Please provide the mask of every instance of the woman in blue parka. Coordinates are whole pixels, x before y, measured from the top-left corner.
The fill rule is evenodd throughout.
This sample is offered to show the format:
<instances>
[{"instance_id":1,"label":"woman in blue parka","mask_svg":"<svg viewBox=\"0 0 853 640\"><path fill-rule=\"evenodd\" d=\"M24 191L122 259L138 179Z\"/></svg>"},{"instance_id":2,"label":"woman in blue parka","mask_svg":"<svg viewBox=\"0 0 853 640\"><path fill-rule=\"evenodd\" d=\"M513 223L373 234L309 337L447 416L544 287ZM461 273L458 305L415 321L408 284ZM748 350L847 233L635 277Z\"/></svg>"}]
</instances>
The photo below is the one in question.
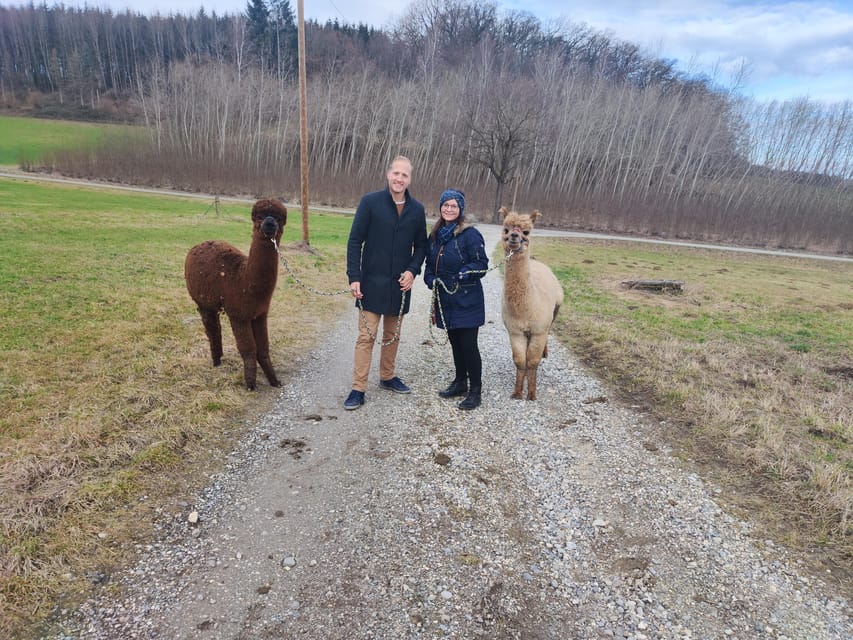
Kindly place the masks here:
<instances>
[{"instance_id":1,"label":"woman in blue parka","mask_svg":"<svg viewBox=\"0 0 853 640\"><path fill-rule=\"evenodd\" d=\"M438 327L446 329L451 346L456 376L447 388L438 393L445 398L466 396L457 406L461 409L468 410L478 407L481 403L482 363L478 345L478 331L485 321L484 295L481 280L489 265L483 237L479 231L465 222L465 200L463 191L448 189L442 193L439 202L440 217L432 229L429 238L429 251L425 266L424 281L430 289L437 288L440 306L435 309L434 321Z\"/></svg>"}]
</instances>

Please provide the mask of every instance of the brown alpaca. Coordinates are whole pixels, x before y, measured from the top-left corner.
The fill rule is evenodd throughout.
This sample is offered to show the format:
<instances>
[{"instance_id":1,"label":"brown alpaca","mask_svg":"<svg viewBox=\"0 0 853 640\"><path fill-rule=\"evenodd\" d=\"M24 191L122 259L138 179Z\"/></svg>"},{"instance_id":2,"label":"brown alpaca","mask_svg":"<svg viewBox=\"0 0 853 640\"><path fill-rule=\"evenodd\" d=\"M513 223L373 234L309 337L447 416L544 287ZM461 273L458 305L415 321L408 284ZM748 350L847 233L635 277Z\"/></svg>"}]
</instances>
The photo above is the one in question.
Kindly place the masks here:
<instances>
[{"instance_id":1,"label":"brown alpaca","mask_svg":"<svg viewBox=\"0 0 853 640\"><path fill-rule=\"evenodd\" d=\"M207 241L190 248L185 261L185 281L190 295L197 305L209 341L213 365L219 366L222 355L222 334L219 314L223 311L228 315L238 350L243 360L245 385L250 390L255 390L258 363L272 387L280 386L270 359L267 317L278 274L278 245L286 222L287 210L278 200L260 199L252 207L253 237L248 257L235 247L223 241Z\"/></svg>"},{"instance_id":2,"label":"brown alpaca","mask_svg":"<svg viewBox=\"0 0 853 640\"><path fill-rule=\"evenodd\" d=\"M563 301L564 295L562 287L552 271L544 264L531 258L529 246L530 234L540 213L521 214L501 208L500 213L504 216L502 238L505 254L513 252L505 267L505 278L502 308L503 321L509 335L516 372L516 379L512 398L521 399L525 377L527 381L527 400L535 400L537 395L537 369L542 358L546 357L548 333Z\"/></svg>"}]
</instances>

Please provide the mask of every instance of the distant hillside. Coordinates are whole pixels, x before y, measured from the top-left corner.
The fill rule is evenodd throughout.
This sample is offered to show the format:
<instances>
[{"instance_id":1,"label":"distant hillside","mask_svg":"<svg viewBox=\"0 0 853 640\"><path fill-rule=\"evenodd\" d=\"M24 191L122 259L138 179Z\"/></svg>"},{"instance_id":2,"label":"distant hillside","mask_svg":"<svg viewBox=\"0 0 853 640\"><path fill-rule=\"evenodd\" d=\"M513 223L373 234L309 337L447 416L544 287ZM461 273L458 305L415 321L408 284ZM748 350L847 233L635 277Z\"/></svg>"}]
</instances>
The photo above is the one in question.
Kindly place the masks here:
<instances>
[{"instance_id":1,"label":"distant hillside","mask_svg":"<svg viewBox=\"0 0 853 640\"><path fill-rule=\"evenodd\" d=\"M490 2L413 2L392 30L335 23L305 25L312 200L350 205L364 190L381 186L385 163L399 152L415 162L415 189L428 203L448 183L465 189L479 218L490 219L500 204L540 208L551 225L844 252L853 252L853 105L825 105L804 100L766 104L751 102L715 86L710 79L677 73L673 62L647 56L636 46L578 24L548 29L529 13L503 11ZM48 161L51 167L68 173L221 192L260 193L296 191L298 179L297 29L289 1L252 0L243 15L207 14L156 16L62 7L0 7L0 100L6 108L53 116L129 120L144 124L151 135L129 155L114 140L97 154L64 154Z\"/></svg>"}]
</instances>

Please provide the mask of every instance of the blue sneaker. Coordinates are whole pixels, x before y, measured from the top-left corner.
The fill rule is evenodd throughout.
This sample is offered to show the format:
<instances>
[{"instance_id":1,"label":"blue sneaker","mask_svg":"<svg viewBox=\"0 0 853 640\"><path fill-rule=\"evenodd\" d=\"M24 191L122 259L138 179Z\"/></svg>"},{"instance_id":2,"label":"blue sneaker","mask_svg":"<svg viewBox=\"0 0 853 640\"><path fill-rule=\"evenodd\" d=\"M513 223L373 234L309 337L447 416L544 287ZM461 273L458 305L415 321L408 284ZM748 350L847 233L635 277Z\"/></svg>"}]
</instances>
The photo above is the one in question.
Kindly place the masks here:
<instances>
[{"instance_id":1,"label":"blue sneaker","mask_svg":"<svg viewBox=\"0 0 853 640\"><path fill-rule=\"evenodd\" d=\"M407 394L411 393L411 389L396 376L389 380L380 380L379 385L381 388L403 394Z\"/></svg>"},{"instance_id":2,"label":"blue sneaker","mask_svg":"<svg viewBox=\"0 0 853 640\"><path fill-rule=\"evenodd\" d=\"M350 394L349 394L344 403L344 408L347 410L353 410L358 408L365 403L365 393L361 391L351 390Z\"/></svg>"}]
</instances>

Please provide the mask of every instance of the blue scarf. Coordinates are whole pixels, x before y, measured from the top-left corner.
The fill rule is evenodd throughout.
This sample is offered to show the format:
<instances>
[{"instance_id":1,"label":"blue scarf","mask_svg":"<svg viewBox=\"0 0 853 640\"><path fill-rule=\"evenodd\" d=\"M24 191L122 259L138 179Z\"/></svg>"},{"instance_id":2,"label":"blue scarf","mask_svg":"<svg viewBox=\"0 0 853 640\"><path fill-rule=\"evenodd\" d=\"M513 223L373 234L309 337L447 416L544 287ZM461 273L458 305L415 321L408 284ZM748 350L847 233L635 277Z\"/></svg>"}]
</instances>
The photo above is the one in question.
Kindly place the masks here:
<instances>
[{"instance_id":1,"label":"blue scarf","mask_svg":"<svg viewBox=\"0 0 853 640\"><path fill-rule=\"evenodd\" d=\"M437 233L437 238L439 243L443 245L447 243L453 236L454 231L456 227L456 222L448 224L439 229Z\"/></svg>"}]
</instances>

